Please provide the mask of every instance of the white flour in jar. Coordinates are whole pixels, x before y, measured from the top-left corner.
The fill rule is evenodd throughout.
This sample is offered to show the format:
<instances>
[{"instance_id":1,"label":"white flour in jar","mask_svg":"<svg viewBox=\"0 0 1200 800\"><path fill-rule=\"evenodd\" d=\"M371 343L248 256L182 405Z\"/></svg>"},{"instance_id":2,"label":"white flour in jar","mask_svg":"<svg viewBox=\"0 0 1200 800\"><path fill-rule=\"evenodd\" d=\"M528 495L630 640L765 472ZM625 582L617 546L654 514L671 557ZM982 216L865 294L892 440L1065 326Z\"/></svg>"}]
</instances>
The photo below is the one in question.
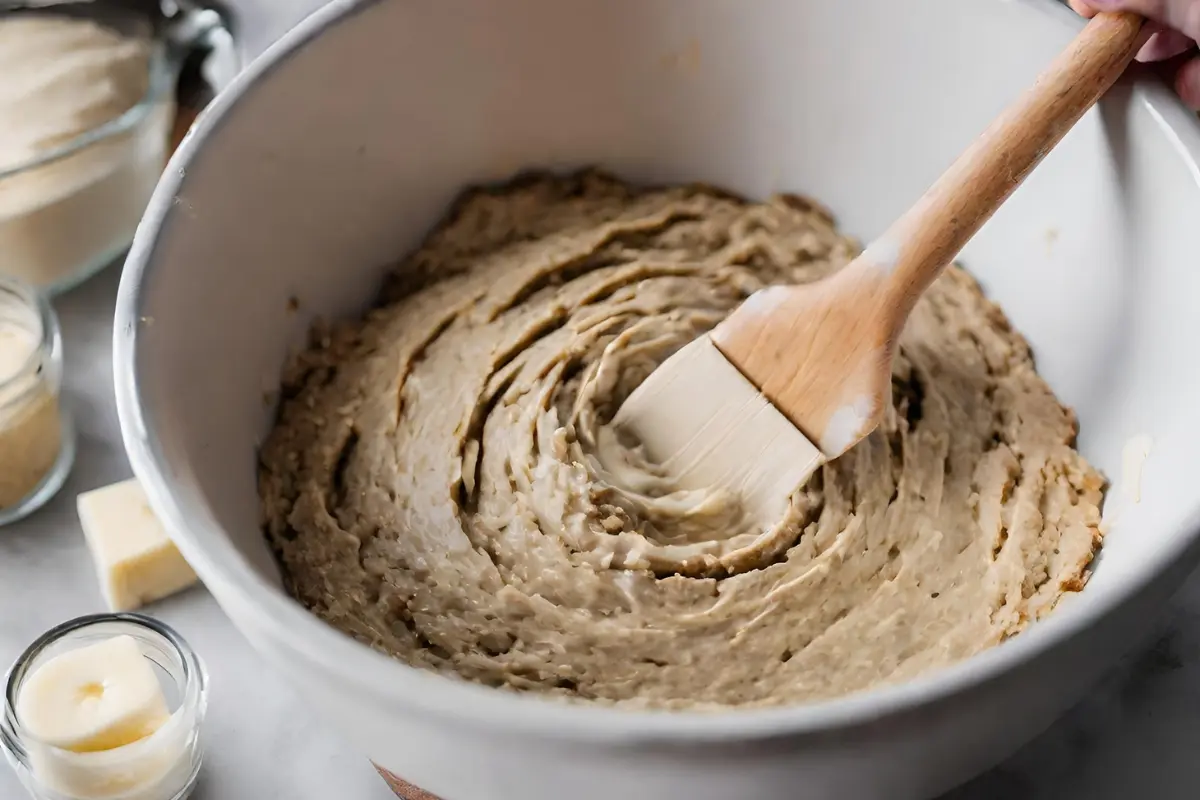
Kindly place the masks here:
<instances>
[{"instance_id":1,"label":"white flour in jar","mask_svg":"<svg viewBox=\"0 0 1200 800\"><path fill-rule=\"evenodd\" d=\"M0 149L0 173L16 170L0 180L0 272L43 288L62 288L120 252L129 242L162 169L174 112L173 97L164 97L137 126L54 161L25 169L20 167L126 113L146 97L151 88L151 67L156 45L148 38L128 37L92 21L49 14L18 14L0 18Z\"/></svg>"}]
</instances>

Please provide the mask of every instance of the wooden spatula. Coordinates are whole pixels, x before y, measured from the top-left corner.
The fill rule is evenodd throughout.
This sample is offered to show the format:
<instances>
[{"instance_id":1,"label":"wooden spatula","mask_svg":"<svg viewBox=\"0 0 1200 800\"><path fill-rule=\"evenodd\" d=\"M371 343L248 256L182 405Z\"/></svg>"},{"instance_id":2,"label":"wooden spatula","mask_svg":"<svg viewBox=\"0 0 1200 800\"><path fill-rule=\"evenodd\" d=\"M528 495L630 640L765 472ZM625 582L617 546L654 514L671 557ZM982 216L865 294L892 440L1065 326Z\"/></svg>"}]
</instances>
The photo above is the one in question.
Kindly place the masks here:
<instances>
[{"instance_id":1,"label":"wooden spatula","mask_svg":"<svg viewBox=\"0 0 1200 800\"><path fill-rule=\"evenodd\" d=\"M1040 161L1119 77L1139 49L1145 19L1129 13L1102 13L1095 16L1022 97L992 123L917 202L855 260L830 278L803 287L777 286L755 293L707 336L693 342L660 366L625 402L614 419L614 427L632 432L655 460L663 463L685 488L722 487L739 493L750 511L767 524L780 518L793 491L824 461L839 456L876 428L890 399L891 365L898 337L919 297Z\"/></svg>"}]
</instances>

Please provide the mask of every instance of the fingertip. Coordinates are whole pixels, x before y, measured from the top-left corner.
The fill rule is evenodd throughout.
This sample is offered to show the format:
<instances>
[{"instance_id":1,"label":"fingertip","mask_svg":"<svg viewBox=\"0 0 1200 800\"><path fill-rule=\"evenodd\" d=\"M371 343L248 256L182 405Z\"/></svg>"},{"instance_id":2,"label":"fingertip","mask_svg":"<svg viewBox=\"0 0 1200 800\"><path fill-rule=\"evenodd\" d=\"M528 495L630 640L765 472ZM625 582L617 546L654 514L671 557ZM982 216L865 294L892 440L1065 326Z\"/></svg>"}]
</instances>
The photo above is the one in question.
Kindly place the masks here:
<instances>
[{"instance_id":1,"label":"fingertip","mask_svg":"<svg viewBox=\"0 0 1200 800\"><path fill-rule=\"evenodd\" d=\"M1200 57L1195 57L1190 59L1181 66L1175 74L1174 85L1176 91L1184 103L1191 109L1200 111Z\"/></svg>"},{"instance_id":2,"label":"fingertip","mask_svg":"<svg viewBox=\"0 0 1200 800\"><path fill-rule=\"evenodd\" d=\"M1089 19L1097 13L1096 9L1092 8L1086 0L1068 0L1069 6L1077 13L1084 17Z\"/></svg>"},{"instance_id":3,"label":"fingertip","mask_svg":"<svg viewBox=\"0 0 1200 800\"><path fill-rule=\"evenodd\" d=\"M1193 41L1183 34L1172 30L1165 30L1157 28L1139 51L1136 58L1141 62L1156 62L1174 58L1190 49L1193 45Z\"/></svg>"}]
</instances>

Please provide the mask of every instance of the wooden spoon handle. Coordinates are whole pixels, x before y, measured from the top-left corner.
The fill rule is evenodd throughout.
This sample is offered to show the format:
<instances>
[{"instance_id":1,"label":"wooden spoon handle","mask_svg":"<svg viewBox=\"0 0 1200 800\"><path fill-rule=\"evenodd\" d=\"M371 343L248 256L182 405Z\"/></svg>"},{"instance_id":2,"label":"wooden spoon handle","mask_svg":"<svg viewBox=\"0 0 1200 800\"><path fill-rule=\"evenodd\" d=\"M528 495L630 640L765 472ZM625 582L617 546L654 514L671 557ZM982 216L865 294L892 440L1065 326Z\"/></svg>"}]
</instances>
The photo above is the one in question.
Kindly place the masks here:
<instances>
[{"instance_id":1,"label":"wooden spoon handle","mask_svg":"<svg viewBox=\"0 0 1200 800\"><path fill-rule=\"evenodd\" d=\"M916 300L1063 136L1114 83L1137 54L1145 19L1132 13L1098 13L1039 77L1033 86L992 123L914 205L865 251L860 261L871 262L891 273L886 292L896 313L895 327L902 327Z\"/></svg>"},{"instance_id":2,"label":"wooden spoon handle","mask_svg":"<svg viewBox=\"0 0 1200 800\"><path fill-rule=\"evenodd\" d=\"M826 280L799 287L771 287L756 293L710 333L711 340L726 357L830 459L841 454L877 425L890 391L891 360L899 335L918 298L1047 153L1116 80L1137 52L1145 20L1130 13L1098 14L1016 103L1007 109L903 216L852 263Z\"/></svg>"}]
</instances>

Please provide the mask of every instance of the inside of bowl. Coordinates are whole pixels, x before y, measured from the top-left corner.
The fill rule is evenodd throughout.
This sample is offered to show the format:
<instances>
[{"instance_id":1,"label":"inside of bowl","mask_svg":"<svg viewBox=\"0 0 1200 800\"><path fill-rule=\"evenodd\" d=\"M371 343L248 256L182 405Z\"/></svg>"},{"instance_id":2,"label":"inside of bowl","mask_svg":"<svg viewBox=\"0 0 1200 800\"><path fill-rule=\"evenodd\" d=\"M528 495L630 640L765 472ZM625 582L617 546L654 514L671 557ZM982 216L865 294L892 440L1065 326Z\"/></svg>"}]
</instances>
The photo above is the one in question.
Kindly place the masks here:
<instances>
[{"instance_id":1,"label":"inside of bowl","mask_svg":"<svg viewBox=\"0 0 1200 800\"><path fill-rule=\"evenodd\" d=\"M137 370L147 430L159 440L167 477L182 506L197 511L196 547L227 536L240 555L266 574L277 573L260 533L255 480L256 446L270 425L281 364L315 318L356 314L370 300L388 263L417 243L464 184L501 179L526 166L568 169L597 164L635 181L705 181L756 197L783 190L811 195L830 207L846 230L866 240L902 211L1070 38L1079 23L1052 2L933 0L922 3L761 0L750 7L721 0L609 0L592 3L522 0L498 4L451 1L442 3L368 2L250 86L209 127L171 201L143 279ZM1193 477L1200 474L1200 389L1192 343L1199 341L1200 180L1194 159L1200 137L1157 89L1126 82L1082 122L968 248L961 259L1033 344L1042 373L1081 419L1081 449L1117 483L1121 480L1122 452L1131 437L1144 434L1154 442L1140 479L1140 503L1124 503L1085 599L1135 576L1191 532L1183 523L1200 504Z\"/></svg>"}]
</instances>

